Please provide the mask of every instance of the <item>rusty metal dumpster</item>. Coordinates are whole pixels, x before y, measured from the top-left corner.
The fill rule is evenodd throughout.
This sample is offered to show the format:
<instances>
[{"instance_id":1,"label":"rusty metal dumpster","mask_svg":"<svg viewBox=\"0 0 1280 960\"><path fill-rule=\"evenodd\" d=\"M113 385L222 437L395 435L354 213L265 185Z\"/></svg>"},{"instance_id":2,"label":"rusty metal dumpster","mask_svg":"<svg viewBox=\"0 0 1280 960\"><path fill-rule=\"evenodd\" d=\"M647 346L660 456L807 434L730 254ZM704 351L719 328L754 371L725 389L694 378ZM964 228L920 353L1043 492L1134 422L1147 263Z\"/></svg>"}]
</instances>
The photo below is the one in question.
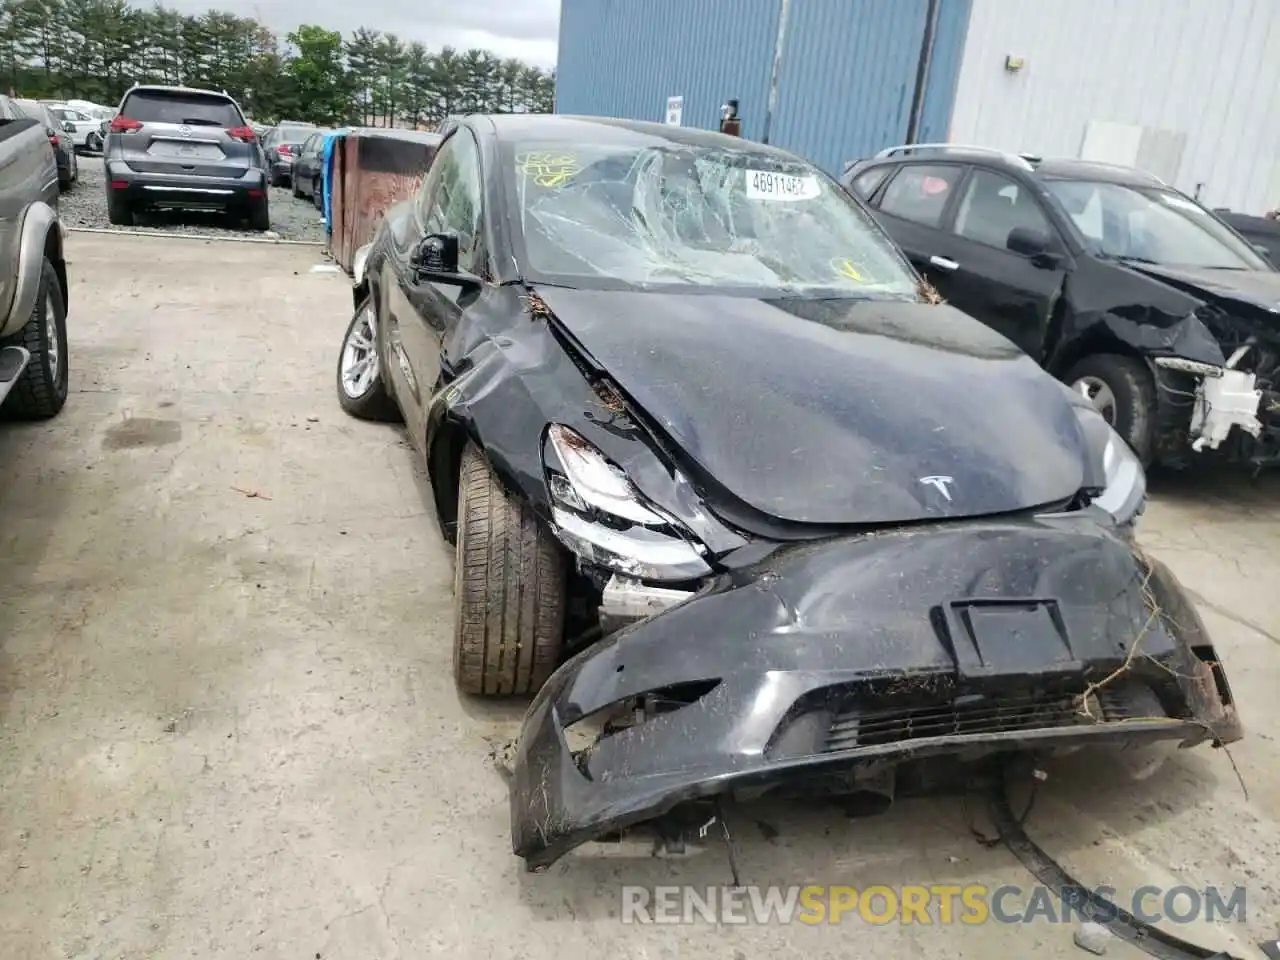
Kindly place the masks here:
<instances>
[{"instance_id":1,"label":"rusty metal dumpster","mask_svg":"<svg viewBox=\"0 0 1280 960\"><path fill-rule=\"evenodd\" d=\"M340 135L334 146L333 182L331 186L332 225L327 240L328 251L337 263L350 275L356 250L371 240L386 210L395 203L414 195L442 139L439 134L407 130L362 127L352 129Z\"/></svg>"}]
</instances>

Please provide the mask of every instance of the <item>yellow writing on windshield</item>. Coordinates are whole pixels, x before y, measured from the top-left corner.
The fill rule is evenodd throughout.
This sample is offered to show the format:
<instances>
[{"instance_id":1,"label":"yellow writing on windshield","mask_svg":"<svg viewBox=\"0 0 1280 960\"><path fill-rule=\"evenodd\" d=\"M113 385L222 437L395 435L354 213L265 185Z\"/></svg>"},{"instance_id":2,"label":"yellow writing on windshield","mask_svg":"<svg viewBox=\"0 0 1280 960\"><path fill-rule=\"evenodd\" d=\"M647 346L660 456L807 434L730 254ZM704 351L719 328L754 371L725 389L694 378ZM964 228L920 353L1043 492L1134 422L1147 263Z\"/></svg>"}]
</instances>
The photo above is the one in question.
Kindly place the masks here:
<instances>
[{"instance_id":1,"label":"yellow writing on windshield","mask_svg":"<svg viewBox=\"0 0 1280 960\"><path fill-rule=\"evenodd\" d=\"M848 258L836 258L831 261L831 265L834 271L840 276L858 283L866 283L867 279L852 260Z\"/></svg>"},{"instance_id":2,"label":"yellow writing on windshield","mask_svg":"<svg viewBox=\"0 0 1280 960\"><path fill-rule=\"evenodd\" d=\"M554 189L565 185L582 169L577 157L570 153L554 152L532 152L516 158L517 166L521 173L543 188Z\"/></svg>"}]
</instances>

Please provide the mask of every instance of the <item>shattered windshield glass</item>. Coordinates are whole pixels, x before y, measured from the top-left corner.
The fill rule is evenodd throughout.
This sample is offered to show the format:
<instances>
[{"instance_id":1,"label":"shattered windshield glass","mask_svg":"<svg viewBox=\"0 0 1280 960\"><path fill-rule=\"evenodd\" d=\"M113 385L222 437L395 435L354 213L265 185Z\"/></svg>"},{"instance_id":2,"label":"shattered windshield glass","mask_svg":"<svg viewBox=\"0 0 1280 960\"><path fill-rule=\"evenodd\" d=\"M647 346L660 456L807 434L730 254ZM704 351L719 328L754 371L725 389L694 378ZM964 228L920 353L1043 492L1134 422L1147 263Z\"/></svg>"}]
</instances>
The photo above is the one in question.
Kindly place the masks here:
<instances>
[{"instance_id":1,"label":"shattered windshield glass","mask_svg":"<svg viewBox=\"0 0 1280 960\"><path fill-rule=\"evenodd\" d=\"M916 279L896 249L837 185L810 165L758 151L687 145L656 140L641 145L517 144L506 155L526 263L522 265L548 282L582 286L606 280L639 287L775 290L779 296L821 296L915 300L919 295Z\"/></svg>"},{"instance_id":2,"label":"shattered windshield glass","mask_svg":"<svg viewBox=\"0 0 1280 960\"><path fill-rule=\"evenodd\" d=\"M1217 269L1268 270L1267 263L1199 205L1173 191L1129 186L1113 183L1066 180L1046 180L1046 186L1073 221L1097 254L1161 265Z\"/></svg>"}]
</instances>

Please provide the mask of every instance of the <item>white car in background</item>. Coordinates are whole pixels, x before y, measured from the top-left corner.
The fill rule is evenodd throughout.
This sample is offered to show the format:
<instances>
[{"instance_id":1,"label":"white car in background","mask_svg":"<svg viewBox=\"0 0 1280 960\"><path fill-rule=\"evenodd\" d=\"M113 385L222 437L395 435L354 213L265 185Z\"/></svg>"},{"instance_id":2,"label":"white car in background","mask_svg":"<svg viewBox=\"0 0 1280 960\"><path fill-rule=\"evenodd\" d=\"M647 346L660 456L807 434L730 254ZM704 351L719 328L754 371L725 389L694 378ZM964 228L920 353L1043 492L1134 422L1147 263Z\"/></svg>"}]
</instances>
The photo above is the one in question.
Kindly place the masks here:
<instances>
[{"instance_id":1,"label":"white car in background","mask_svg":"<svg viewBox=\"0 0 1280 960\"><path fill-rule=\"evenodd\" d=\"M50 102L46 104L57 119L62 122L64 131L70 136L77 150L101 152L104 140L103 130L115 113L112 109L81 100L73 100L62 102Z\"/></svg>"}]
</instances>

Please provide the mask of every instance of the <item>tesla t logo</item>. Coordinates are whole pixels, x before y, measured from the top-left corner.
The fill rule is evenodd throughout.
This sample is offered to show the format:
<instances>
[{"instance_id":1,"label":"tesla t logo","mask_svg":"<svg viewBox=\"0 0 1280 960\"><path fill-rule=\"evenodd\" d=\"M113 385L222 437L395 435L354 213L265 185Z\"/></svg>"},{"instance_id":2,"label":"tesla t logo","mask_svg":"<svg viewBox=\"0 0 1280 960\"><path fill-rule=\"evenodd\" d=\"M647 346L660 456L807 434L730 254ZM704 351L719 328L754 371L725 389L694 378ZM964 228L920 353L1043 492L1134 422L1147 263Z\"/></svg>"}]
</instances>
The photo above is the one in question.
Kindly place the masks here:
<instances>
[{"instance_id":1,"label":"tesla t logo","mask_svg":"<svg viewBox=\"0 0 1280 960\"><path fill-rule=\"evenodd\" d=\"M928 486L934 487L949 503L952 499L949 487L953 482L953 478L949 476L927 476L920 478L919 482Z\"/></svg>"}]
</instances>

